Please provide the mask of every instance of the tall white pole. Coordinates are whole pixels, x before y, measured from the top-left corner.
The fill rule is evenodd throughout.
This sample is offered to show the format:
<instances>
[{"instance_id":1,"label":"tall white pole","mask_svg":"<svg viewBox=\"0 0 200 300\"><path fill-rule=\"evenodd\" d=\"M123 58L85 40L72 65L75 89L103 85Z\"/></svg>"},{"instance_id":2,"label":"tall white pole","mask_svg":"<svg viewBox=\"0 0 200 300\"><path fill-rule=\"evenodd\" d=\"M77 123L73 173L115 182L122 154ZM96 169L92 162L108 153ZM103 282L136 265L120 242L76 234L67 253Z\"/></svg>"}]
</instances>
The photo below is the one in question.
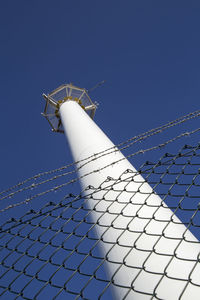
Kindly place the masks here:
<instances>
[{"instance_id":1,"label":"tall white pole","mask_svg":"<svg viewBox=\"0 0 200 300\"><path fill-rule=\"evenodd\" d=\"M199 299L200 291L198 285L200 281L198 260L200 249L199 242L153 191L146 181L138 173L127 185L127 181L123 181L115 188L102 197L101 191L98 195L102 200L96 205L92 199L87 202L91 211L94 207L99 214L92 214L93 222L99 221L96 227L96 234L103 239L101 250L107 260L107 271L114 283L114 299L122 299L127 295L125 299L137 300L156 299L165 299L169 300L184 299ZM62 123L74 160L78 161L115 146L88 115L80 105L74 101L68 100L61 105L59 110ZM128 169L136 172L135 168L125 159L122 153L118 151L101 157L86 164L78 170L79 176L82 177L81 184L84 189L91 184L96 188L109 176L117 178ZM127 179L131 175L126 173ZM119 163L111 164L119 160ZM88 173L92 173L84 177Z\"/></svg>"}]
</instances>

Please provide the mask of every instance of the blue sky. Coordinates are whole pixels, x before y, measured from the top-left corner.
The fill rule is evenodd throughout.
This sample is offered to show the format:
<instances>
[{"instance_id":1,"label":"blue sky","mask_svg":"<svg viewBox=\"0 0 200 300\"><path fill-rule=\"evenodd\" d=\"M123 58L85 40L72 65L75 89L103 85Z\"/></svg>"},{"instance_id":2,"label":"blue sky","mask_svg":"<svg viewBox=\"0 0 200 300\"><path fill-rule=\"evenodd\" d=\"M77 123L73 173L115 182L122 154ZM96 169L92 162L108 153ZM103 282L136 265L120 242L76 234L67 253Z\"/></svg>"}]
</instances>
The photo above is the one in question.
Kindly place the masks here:
<instances>
[{"instance_id":1,"label":"blue sky","mask_svg":"<svg viewBox=\"0 0 200 300\"><path fill-rule=\"evenodd\" d=\"M0 191L24 179L37 173L66 165L72 161L64 135L52 133L49 125L41 115L45 104L41 93L48 93L63 83L71 82L78 86L89 89L104 79L105 84L92 92L90 97L99 104L95 119L97 123L116 144L151 128L156 127L187 113L199 109L200 81L200 41L199 37L200 25L200 2L196 0L186 1L170 0L166 1L132 0L123 1L115 0L106 1L78 0L69 1L63 0L36 0L32 1L22 0L0 0L0 38L1 116L0 120L1 136L0 159L1 163L0 172ZM189 129L193 129L193 125L189 125ZM160 142L159 137L155 142Z\"/></svg>"},{"instance_id":2,"label":"blue sky","mask_svg":"<svg viewBox=\"0 0 200 300\"><path fill-rule=\"evenodd\" d=\"M41 171L61 166L71 161L64 136L52 133L47 123L39 113L43 111L44 103L41 94L49 92L61 84L71 82L81 87L88 88L92 87L101 80L106 80L106 84L91 94L92 99L97 100L100 104L95 120L111 138L116 143L173 119L199 107L200 81L200 61L199 54L200 42L199 35L200 21L199 17L200 7L199 1L78 1L22 1L2 0L0 4L0 29L1 47L0 51L1 99L1 116L0 120L1 136L1 146L0 150L1 164L1 189L11 185L23 178Z\"/></svg>"}]
</instances>

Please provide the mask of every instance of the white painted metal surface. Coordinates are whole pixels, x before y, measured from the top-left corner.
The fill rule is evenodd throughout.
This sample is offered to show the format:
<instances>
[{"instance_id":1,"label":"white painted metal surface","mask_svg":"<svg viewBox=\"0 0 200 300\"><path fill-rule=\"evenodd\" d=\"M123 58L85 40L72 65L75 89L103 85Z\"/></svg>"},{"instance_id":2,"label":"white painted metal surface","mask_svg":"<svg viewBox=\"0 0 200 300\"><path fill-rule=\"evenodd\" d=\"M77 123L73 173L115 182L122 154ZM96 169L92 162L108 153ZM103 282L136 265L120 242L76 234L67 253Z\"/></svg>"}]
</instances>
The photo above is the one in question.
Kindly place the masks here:
<instances>
[{"instance_id":1,"label":"white painted metal surface","mask_svg":"<svg viewBox=\"0 0 200 300\"><path fill-rule=\"evenodd\" d=\"M153 193L151 188L138 173L127 187L127 191L120 192L128 184L123 181L118 185L118 192L113 190L106 194L104 198L97 204L92 199L87 203L91 209L95 206L97 213L92 214L93 221L99 223L96 227L97 235L103 238L101 245L101 251L107 259L107 269L109 274L113 276L114 286L114 299L128 299L135 300L158 299L150 296L154 290L159 299L175 300L182 299L199 299L200 289L192 283L200 283L200 265L195 263L200 251L200 247L196 239L166 205L162 204L160 197ZM75 101L66 101L60 108L60 114L65 133L71 149L74 160L78 161L105 150L114 146L104 133ZM109 176L117 179L125 170L130 169L135 172L135 168L128 162L120 152L106 155L87 164L78 170L79 176L83 176L88 173L99 169L121 159L123 159L119 162L82 178L81 183L83 189L90 185L97 187ZM100 190L97 197L102 198ZM188 275L193 282L188 282ZM127 288L116 287L118 284ZM126 173L127 179L131 175ZM135 288L130 291L130 286Z\"/></svg>"}]
</instances>

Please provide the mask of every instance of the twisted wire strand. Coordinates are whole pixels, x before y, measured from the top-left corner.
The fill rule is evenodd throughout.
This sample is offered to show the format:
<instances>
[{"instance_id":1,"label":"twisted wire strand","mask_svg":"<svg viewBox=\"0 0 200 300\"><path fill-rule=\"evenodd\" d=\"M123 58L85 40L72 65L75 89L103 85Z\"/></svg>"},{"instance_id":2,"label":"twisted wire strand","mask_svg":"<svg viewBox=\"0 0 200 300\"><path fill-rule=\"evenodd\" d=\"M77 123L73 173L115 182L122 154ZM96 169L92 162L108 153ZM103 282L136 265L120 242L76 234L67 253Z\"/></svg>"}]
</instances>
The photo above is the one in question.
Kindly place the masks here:
<instances>
[{"instance_id":1,"label":"twisted wire strand","mask_svg":"<svg viewBox=\"0 0 200 300\"><path fill-rule=\"evenodd\" d=\"M128 159L139 154L143 154L150 151L165 147L166 146L170 143L172 143L183 137L189 136L196 133L200 131L200 127L196 129L189 132L188 131L178 135L166 141L161 144L156 145L149 148L139 150L111 163L104 166L98 169L96 169L81 176L77 177L74 178L62 184L55 186L54 187L44 191L36 194L24 200L14 204L9 205L6 207L0 210L0 212L3 212L9 209L19 206L23 204L27 204L32 200L36 198L44 195L50 192L56 191L71 184L76 182L81 179L94 173L99 172L126 159ZM12 193L12 195L10 194L11 197L18 193L22 192L33 187L32 184L31 186L25 187ZM47 180L44 182L46 183L53 180L51 178ZM34 187L40 186L40 182L39 184L35 184ZM1 200L2 200L9 197L9 196L8 194L8 197L4 197L0 199ZM59 177L55 176L54 179L58 178ZM73 174L76 171L72 171Z\"/></svg>"},{"instance_id":2,"label":"twisted wire strand","mask_svg":"<svg viewBox=\"0 0 200 300\"><path fill-rule=\"evenodd\" d=\"M39 173L22 181L15 185L1 192L0 191L0 195L7 193L23 185L32 180L35 180L43 176L59 172L75 165L79 165L80 163L85 162L84 164L79 166L78 169L93 161L102 157L103 156L108 155L114 152L125 150L137 142L141 142L148 138L149 138L157 134L161 133L165 130L183 123L187 121L191 120L200 116L200 110L197 111L190 113L178 118L163 125L147 131L143 133L133 137L117 145L104 150L99 152L80 160L58 168L52 170ZM29 185L26 189L29 189L35 186L41 185L48 182L48 181L52 181L57 178L65 176L70 175L77 171L73 170L56 176L54 176L47 180L42 181L41 183ZM19 189L19 190L2 197L0 199L1 200L11 197L15 194L24 190L25 189ZM126 145L123 147L121 146Z\"/></svg>"}]
</instances>

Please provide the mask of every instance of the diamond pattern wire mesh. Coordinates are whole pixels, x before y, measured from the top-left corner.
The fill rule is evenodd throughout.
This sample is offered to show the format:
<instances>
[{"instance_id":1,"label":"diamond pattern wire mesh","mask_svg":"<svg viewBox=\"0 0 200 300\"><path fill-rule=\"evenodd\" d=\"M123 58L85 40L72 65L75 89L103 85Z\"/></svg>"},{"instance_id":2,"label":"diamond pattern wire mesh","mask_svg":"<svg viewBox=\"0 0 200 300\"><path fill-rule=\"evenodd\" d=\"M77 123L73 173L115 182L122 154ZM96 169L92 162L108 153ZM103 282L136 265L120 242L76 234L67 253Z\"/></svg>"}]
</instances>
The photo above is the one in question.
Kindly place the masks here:
<instances>
[{"instance_id":1,"label":"diamond pattern wire mesh","mask_svg":"<svg viewBox=\"0 0 200 300\"><path fill-rule=\"evenodd\" d=\"M156 209L152 216L146 217L141 213L143 206L150 206L146 200L142 205L134 204L133 213L130 217L126 212L126 207L132 203L123 203L123 193L129 194L131 199L137 192L131 189L131 183L137 175L128 169L120 178L109 178L97 189L89 185L86 195L68 195L58 203L48 202L39 210L32 209L19 218L12 218L1 226L0 239L0 299L92 299L111 299L113 286L120 291L123 299L163 299L159 293L159 289L163 279L179 281L178 295L174 294L174 299L183 299L188 286L195 286L200 292L199 263L199 253L194 257L181 257L178 250L183 240L189 243L198 243L188 239L186 232L175 238L169 235L168 226L173 226L173 218L163 227L163 222L156 214ZM147 162L141 167L139 172L168 206L194 235L199 241L200 235L200 208L199 204L200 192L200 183L199 179L200 171L200 144L194 147L186 146L177 154L165 154L158 162ZM150 271L149 264L153 255L168 256L168 262L162 269L158 264L158 270ZM176 244L173 251L167 248L165 254L161 253L157 247L157 242L163 238L174 240ZM184 260L188 265L188 272L180 271L180 278L174 278L170 268L172 262L179 267L179 263ZM137 280L143 273L155 279L153 285L150 289L144 286L141 290L137 285ZM110 253L115 250L115 247L120 247L121 251L125 251L125 258L121 261L112 261ZM128 281L120 282L117 275L121 272L126 272L126 268L132 268L132 277ZM145 235L151 242L150 249L144 249L140 242L140 238ZM157 233L152 234L148 229L155 220L160 225ZM142 260L130 264L131 258L136 253L140 254ZM113 202L122 208L120 216L116 210L111 210ZM104 222L104 214L110 214L111 224ZM129 233L130 238L128 243L122 238L125 231ZM100 201L105 201L105 211L100 210L98 205ZM106 272L105 265L112 265L112 274ZM106 237L111 227L113 234L112 241ZM111 192L115 196L111 201L107 195ZM136 220L140 219L140 227L134 226ZM120 227L119 218L123 218L124 226ZM107 254L100 250L106 245ZM87 205L88 200L93 203L92 208ZM143 194L142 190L138 190L136 195ZM166 209L164 202L159 205ZM101 232L100 238L97 232ZM162 260L158 263L162 265Z\"/></svg>"}]
</instances>

